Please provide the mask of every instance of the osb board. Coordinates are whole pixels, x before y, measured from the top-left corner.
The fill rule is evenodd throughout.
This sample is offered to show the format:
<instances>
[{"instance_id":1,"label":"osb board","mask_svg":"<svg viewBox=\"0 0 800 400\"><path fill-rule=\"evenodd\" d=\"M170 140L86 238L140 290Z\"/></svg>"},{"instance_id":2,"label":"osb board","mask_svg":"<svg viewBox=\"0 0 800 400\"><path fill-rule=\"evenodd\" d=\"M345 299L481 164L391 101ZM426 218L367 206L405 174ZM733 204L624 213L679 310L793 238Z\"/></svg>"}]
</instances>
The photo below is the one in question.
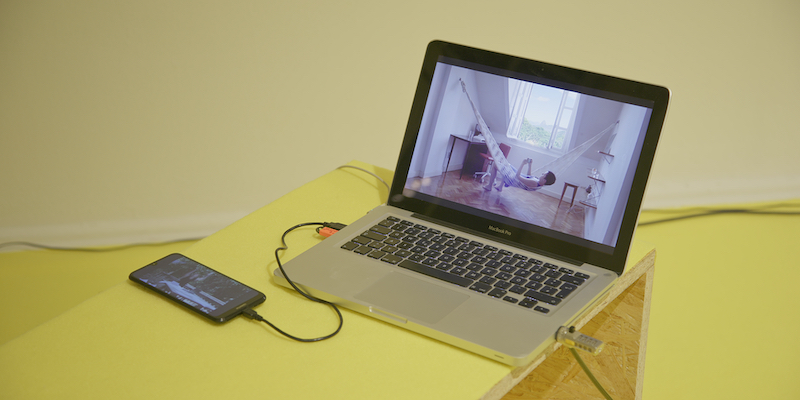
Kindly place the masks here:
<instances>
[{"instance_id":1,"label":"osb board","mask_svg":"<svg viewBox=\"0 0 800 400\"><path fill-rule=\"evenodd\" d=\"M595 357L583 352L582 358L601 384L614 399L641 399L643 370L646 345L649 306L653 269L639 279L580 329L584 334L604 340L606 344L602 352ZM502 398L506 400L537 399L604 399L585 374L566 347L560 346L547 359Z\"/></svg>"},{"instance_id":2,"label":"osb board","mask_svg":"<svg viewBox=\"0 0 800 400\"><path fill-rule=\"evenodd\" d=\"M622 275L620 279L603 300L589 308L574 324L581 332L605 341L606 345L602 353L596 357L588 354L582 356L600 382L615 399L641 398L649 312L655 261L655 250L651 250L648 254ZM529 365L516 369L481 398L485 400L502 398L506 400L517 399L542 399L603 398L583 372L568 350L556 342Z\"/></svg>"}]
</instances>

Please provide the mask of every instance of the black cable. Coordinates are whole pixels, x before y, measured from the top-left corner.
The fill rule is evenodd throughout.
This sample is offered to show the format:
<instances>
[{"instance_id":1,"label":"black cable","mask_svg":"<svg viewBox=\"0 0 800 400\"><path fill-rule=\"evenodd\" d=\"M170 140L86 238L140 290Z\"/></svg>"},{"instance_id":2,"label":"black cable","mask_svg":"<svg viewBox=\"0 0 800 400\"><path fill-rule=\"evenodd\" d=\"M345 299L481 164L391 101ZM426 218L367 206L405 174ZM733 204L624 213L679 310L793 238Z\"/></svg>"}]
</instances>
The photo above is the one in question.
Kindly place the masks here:
<instances>
[{"instance_id":1,"label":"black cable","mask_svg":"<svg viewBox=\"0 0 800 400\"><path fill-rule=\"evenodd\" d=\"M338 167L336 168L339 169L350 168L359 170L371 175L379 180L389 191L391 190L390 186L386 181L376 174L370 171L360 167L345 164Z\"/></svg>"},{"instance_id":2,"label":"black cable","mask_svg":"<svg viewBox=\"0 0 800 400\"><path fill-rule=\"evenodd\" d=\"M750 208L695 208L680 210L643 210L643 213L660 213L662 214L673 213L694 212L690 214L671 217L650 221L641 222L637 223L639 227L674 221L715 215L728 214L770 215L777 215L792 216L800 215L800 212L794 211L778 211L770 210L775 208L796 207L800 206L800 204L792 203L776 203L766 205L762 207Z\"/></svg>"},{"instance_id":3,"label":"black cable","mask_svg":"<svg viewBox=\"0 0 800 400\"><path fill-rule=\"evenodd\" d=\"M596 378L591 372L588 367L582 359L574 348L570 347L569 349L581 367L590 379L595 386L607 400L613 400L611 396L608 393L602 386Z\"/></svg>"},{"instance_id":4,"label":"black cable","mask_svg":"<svg viewBox=\"0 0 800 400\"><path fill-rule=\"evenodd\" d=\"M296 225L286 230L281 237L281 241L282 245L275 250L275 257L278 267L286 280L292 287L296 291L309 300L319 303L331 306L337 314L339 320L339 324L336 330L332 333L328 335L316 338L305 339L296 337L283 331L259 315L252 309L245 310L243 314L247 317L267 324L281 334L291 339L302 342L315 342L328 339L339 333L343 325L343 316L338 307L334 304L325 300L320 299L309 294L300 289L287 275L280 260L279 252L288 249L285 239L288 233L298 228L306 226L317 225L325 227L343 227L343 224L312 222Z\"/></svg>"}]
</instances>

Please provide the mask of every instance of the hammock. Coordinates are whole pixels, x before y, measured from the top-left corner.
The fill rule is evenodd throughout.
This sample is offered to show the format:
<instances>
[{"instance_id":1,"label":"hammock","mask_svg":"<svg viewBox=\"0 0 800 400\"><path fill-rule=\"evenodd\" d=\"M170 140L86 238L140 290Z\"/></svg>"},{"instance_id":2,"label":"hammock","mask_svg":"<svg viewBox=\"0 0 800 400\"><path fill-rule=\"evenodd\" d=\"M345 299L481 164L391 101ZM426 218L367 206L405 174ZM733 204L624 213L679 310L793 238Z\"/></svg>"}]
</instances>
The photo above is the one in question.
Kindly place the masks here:
<instances>
[{"instance_id":1,"label":"hammock","mask_svg":"<svg viewBox=\"0 0 800 400\"><path fill-rule=\"evenodd\" d=\"M612 130L619 123L617 121L585 142L552 161L540 167L531 173L532 159L528 158L522 162L519 169L514 168L508 161L502 152L487 125L471 99L467 91L465 82L459 79L463 90L472 108L491 156L494 160L493 167L496 167L503 180L504 185L529 190L537 190L542 187L538 183L540 175L549 171L557 176L573 163L605 134ZM528 163L528 175L523 175L521 170ZM493 185L494 181L488 184Z\"/></svg>"}]
</instances>

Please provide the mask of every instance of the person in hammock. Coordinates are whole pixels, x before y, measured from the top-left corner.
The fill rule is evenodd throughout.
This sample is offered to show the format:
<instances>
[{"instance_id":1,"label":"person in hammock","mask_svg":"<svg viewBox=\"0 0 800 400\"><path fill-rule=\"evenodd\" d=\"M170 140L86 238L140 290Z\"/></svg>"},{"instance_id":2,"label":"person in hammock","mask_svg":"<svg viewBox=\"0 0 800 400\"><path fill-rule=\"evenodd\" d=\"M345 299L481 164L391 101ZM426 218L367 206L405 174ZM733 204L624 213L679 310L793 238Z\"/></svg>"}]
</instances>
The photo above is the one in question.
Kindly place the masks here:
<instances>
[{"instance_id":1,"label":"person in hammock","mask_svg":"<svg viewBox=\"0 0 800 400\"><path fill-rule=\"evenodd\" d=\"M522 169L525 164L532 164L532 158L526 158L523 162L520 167L516 172L517 181L524 181L525 190L535 190L541 187L554 184L556 180L555 174L551 171L544 171L539 177L525 176L521 173ZM482 188L489 192L497 179L498 171L497 167L493 164L491 167L490 178L487 185ZM501 175L499 182L495 187L496 190L501 191L503 187L508 185L503 177Z\"/></svg>"}]
</instances>

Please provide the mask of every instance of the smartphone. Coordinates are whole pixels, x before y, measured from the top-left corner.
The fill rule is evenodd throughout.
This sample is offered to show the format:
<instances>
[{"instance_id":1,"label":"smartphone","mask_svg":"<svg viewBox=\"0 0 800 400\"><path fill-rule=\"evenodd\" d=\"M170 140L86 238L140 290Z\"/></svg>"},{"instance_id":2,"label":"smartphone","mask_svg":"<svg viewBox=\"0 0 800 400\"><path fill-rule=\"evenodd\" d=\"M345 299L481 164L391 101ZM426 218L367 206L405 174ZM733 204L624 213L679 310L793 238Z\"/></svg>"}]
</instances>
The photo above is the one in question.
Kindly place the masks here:
<instances>
[{"instance_id":1,"label":"smartphone","mask_svg":"<svg viewBox=\"0 0 800 400\"><path fill-rule=\"evenodd\" d=\"M264 302L266 298L264 294L225 275L183 255L175 253L165 257L131 273L129 278L133 281L191 310L216 322L221 323L231 319L239 314L244 310Z\"/></svg>"}]
</instances>

